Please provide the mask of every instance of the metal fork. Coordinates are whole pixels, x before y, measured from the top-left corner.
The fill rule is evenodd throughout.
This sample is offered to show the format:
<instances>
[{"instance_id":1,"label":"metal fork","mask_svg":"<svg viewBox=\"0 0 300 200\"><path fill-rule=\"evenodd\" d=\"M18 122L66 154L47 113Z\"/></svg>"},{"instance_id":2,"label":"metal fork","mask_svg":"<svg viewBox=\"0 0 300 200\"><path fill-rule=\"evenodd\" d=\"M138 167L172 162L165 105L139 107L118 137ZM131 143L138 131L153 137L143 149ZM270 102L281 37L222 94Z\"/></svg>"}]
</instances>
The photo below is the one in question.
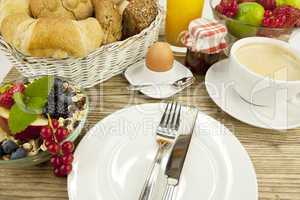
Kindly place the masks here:
<instances>
[{"instance_id":1,"label":"metal fork","mask_svg":"<svg viewBox=\"0 0 300 200\"><path fill-rule=\"evenodd\" d=\"M159 125L156 131L156 140L159 146L153 165L145 183L143 189L139 198L139 200L148 200L152 199L154 190L159 174L162 160L169 147L174 143L180 123L181 109L181 105L177 103L173 102L167 104Z\"/></svg>"}]
</instances>

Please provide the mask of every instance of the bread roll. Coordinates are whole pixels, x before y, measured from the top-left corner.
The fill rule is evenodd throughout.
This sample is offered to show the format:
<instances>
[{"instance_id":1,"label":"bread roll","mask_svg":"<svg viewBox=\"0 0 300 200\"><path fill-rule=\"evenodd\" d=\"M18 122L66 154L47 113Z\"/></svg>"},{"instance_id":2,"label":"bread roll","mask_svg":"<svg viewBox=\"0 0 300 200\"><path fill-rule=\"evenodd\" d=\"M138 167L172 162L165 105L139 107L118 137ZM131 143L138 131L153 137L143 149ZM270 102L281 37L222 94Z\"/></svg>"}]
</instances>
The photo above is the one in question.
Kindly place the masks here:
<instances>
[{"instance_id":1,"label":"bread roll","mask_svg":"<svg viewBox=\"0 0 300 200\"><path fill-rule=\"evenodd\" d=\"M96 19L98 20L102 27L104 31L104 44L111 43L121 39L122 35L122 17L120 13L119 12L118 6L111 0L94 0L93 2L95 7Z\"/></svg>"},{"instance_id":2,"label":"bread roll","mask_svg":"<svg viewBox=\"0 0 300 200\"><path fill-rule=\"evenodd\" d=\"M117 3L119 9L119 13L120 13L122 17L124 12L124 11L129 4L129 1L125 0L120 1L118 4Z\"/></svg>"},{"instance_id":3,"label":"bread roll","mask_svg":"<svg viewBox=\"0 0 300 200\"><path fill-rule=\"evenodd\" d=\"M13 45L21 52L26 55L42 57L46 57L63 58L71 56L76 57L84 57L101 45L103 38L103 32L101 26L95 18L90 18L80 21L62 18L45 18L33 19L25 14L19 14L15 15L11 15L5 18L2 24L1 33L6 41Z\"/></svg>"},{"instance_id":4,"label":"bread roll","mask_svg":"<svg viewBox=\"0 0 300 200\"><path fill-rule=\"evenodd\" d=\"M30 15L29 4L29 0L1 0L0 3L0 29L3 19L9 15L13 15L16 14L21 13L25 14Z\"/></svg>"},{"instance_id":5,"label":"bread roll","mask_svg":"<svg viewBox=\"0 0 300 200\"><path fill-rule=\"evenodd\" d=\"M85 19L92 16L93 14L93 6L91 0L30 0L30 9L32 13L35 18L48 17L62 17L70 19L75 19L80 20Z\"/></svg>"},{"instance_id":6,"label":"bread roll","mask_svg":"<svg viewBox=\"0 0 300 200\"><path fill-rule=\"evenodd\" d=\"M156 0L132 0L128 2L130 3L129 4L125 9L123 15L123 37L124 39L130 37L139 33L146 28L150 26L150 25L155 19L158 13L158 6Z\"/></svg>"}]
</instances>

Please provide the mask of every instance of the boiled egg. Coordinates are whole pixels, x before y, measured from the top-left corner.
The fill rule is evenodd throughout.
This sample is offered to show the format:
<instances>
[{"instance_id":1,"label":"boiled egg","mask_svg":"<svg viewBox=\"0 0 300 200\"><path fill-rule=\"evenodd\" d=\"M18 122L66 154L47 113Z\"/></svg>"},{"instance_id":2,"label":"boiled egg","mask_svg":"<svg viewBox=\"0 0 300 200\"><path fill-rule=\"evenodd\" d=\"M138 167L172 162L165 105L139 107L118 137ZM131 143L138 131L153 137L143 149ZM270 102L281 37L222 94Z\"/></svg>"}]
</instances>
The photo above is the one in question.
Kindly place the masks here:
<instances>
[{"instance_id":1,"label":"boiled egg","mask_svg":"<svg viewBox=\"0 0 300 200\"><path fill-rule=\"evenodd\" d=\"M146 57L146 66L151 70L157 72L165 72L170 70L173 66L174 61L174 57L173 53L169 44L164 42L156 42L149 48Z\"/></svg>"}]
</instances>

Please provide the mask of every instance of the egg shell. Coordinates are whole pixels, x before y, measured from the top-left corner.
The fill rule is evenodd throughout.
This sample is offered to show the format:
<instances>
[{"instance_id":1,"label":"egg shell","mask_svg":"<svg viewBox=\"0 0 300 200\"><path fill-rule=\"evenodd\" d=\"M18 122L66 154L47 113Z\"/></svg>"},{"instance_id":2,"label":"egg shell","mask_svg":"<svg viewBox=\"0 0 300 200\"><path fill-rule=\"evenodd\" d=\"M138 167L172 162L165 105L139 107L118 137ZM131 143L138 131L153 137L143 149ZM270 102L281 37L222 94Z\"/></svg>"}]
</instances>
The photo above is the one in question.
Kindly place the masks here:
<instances>
[{"instance_id":1,"label":"egg shell","mask_svg":"<svg viewBox=\"0 0 300 200\"><path fill-rule=\"evenodd\" d=\"M149 48L146 57L146 66L151 70L157 72L165 72L170 70L171 69L172 69L174 61L174 57L173 53L169 44L164 42L156 42Z\"/></svg>"}]
</instances>

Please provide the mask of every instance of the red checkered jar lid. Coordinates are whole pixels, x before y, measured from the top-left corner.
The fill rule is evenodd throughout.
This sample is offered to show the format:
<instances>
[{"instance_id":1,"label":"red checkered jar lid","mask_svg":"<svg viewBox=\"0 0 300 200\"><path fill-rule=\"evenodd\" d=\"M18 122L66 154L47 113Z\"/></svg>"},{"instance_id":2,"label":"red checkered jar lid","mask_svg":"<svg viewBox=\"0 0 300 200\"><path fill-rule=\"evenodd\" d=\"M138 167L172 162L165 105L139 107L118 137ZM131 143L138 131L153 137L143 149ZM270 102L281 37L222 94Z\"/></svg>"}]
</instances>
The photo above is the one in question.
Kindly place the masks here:
<instances>
[{"instance_id":1,"label":"red checkered jar lid","mask_svg":"<svg viewBox=\"0 0 300 200\"><path fill-rule=\"evenodd\" d=\"M214 54L219 53L224 50L228 47L228 45L225 39L225 37L227 34L227 30L226 26L222 24L215 20L209 20L204 18L200 18L200 19L193 20L189 25L188 31L185 32L182 38L182 43L188 48L195 52L201 52L209 54Z\"/></svg>"}]
</instances>

